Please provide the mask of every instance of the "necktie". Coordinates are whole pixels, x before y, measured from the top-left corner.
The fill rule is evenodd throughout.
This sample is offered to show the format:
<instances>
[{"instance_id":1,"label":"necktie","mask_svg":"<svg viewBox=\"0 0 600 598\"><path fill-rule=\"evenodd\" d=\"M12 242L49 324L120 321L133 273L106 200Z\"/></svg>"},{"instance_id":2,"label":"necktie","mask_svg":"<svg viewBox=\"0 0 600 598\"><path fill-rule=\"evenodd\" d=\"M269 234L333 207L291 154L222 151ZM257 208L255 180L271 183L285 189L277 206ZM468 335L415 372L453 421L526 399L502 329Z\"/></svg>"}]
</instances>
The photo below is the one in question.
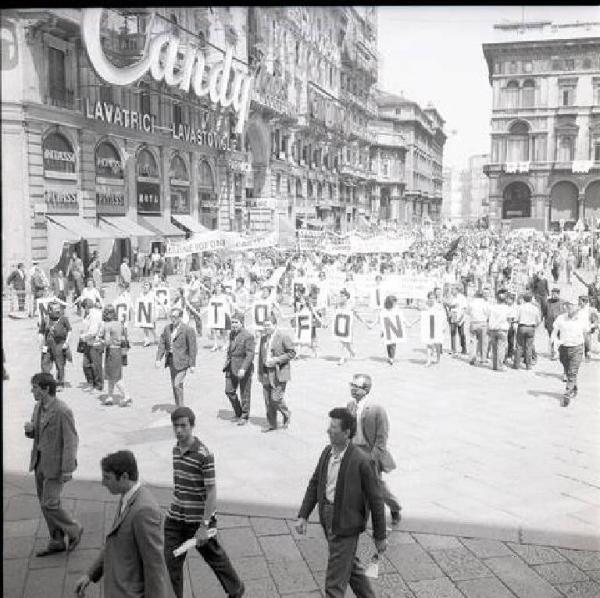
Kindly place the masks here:
<instances>
[{"instance_id":1,"label":"necktie","mask_svg":"<svg viewBox=\"0 0 600 598\"><path fill-rule=\"evenodd\" d=\"M118 521L120 517L123 505L123 495L121 495L120 498L118 506L113 523L113 527L115 526Z\"/></svg>"}]
</instances>

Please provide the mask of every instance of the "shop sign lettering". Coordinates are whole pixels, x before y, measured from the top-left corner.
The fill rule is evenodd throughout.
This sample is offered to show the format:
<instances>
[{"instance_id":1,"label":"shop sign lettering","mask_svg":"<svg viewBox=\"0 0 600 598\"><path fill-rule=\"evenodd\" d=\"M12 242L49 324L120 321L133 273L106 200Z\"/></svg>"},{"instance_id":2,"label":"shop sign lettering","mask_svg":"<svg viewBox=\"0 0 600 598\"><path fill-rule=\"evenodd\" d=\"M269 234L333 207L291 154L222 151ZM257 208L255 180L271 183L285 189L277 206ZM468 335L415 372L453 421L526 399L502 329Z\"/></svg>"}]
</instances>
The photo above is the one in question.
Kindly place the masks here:
<instances>
[{"instance_id":1,"label":"shop sign lettering","mask_svg":"<svg viewBox=\"0 0 600 598\"><path fill-rule=\"evenodd\" d=\"M91 64L100 78L110 84L120 86L129 86L149 72L155 81L160 82L164 80L168 86L177 87L185 93L190 92L190 86L197 97L209 96L212 103L226 107L231 105L238 115L236 133L242 134L248 113L254 78L246 72L246 68L233 67L233 48L229 45L222 59L208 66L206 53L190 44L180 47L181 41L171 34L152 30L148 32L150 41L140 62L129 66L117 67L108 60L104 52L101 41L101 24L103 8L89 8L84 10L82 25L82 34ZM207 83L203 83L207 69ZM178 59L183 54L183 60Z\"/></svg>"},{"instance_id":2,"label":"shop sign lettering","mask_svg":"<svg viewBox=\"0 0 600 598\"><path fill-rule=\"evenodd\" d=\"M78 193L76 190L70 191L65 191L57 189L45 189L44 193L44 197L47 208L50 211L59 211L78 212Z\"/></svg>"},{"instance_id":3,"label":"shop sign lettering","mask_svg":"<svg viewBox=\"0 0 600 598\"><path fill-rule=\"evenodd\" d=\"M114 190L107 187L98 187L96 190L96 202L97 206L125 207L125 199L124 192L120 190Z\"/></svg>"},{"instance_id":4,"label":"shop sign lettering","mask_svg":"<svg viewBox=\"0 0 600 598\"><path fill-rule=\"evenodd\" d=\"M60 151L51 149L44 149L44 159L46 160L59 161L73 163L75 162L75 156L73 152Z\"/></svg>"},{"instance_id":5,"label":"shop sign lettering","mask_svg":"<svg viewBox=\"0 0 600 598\"><path fill-rule=\"evenodd\" d=\"M94 103L88 98L86 98L86 117L89 119L103 121L112 124L136 130L142 130L148 133L155 133L155 117L152 115L131 110L106 102L102 102L98 101Z\"/></svg>"},{"instance_id":6,"label":"shop sign lettering","mask_svg":"<svg viewBox=\"0 0 600 598\"><path fill-rule=\"evenodd\" d=\"M172 137L175 139L198 145L202 145L217 149L230 151L236 148L236 140L231 138L226 134L200 129L194 129L188 125L180 123L181 124L171 123L171 129Z\"/></svg>"}]
</instances>

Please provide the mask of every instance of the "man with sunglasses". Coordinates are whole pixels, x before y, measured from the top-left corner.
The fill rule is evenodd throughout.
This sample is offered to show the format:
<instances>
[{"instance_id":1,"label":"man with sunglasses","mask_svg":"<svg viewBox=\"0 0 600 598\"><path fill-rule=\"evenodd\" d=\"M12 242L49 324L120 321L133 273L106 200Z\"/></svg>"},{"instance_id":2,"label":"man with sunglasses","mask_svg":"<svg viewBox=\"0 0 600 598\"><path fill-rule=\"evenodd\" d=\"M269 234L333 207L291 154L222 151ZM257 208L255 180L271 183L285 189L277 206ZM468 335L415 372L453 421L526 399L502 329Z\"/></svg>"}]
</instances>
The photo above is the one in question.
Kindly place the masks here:
<instances>
[{"instance_id":1,"label":"man with sunglasses","mask_svg":"<svg viewBox=\"0 0 600 598\"><path fill-rule=\"evenodd\" d=\"M392 525L397 526L401 519L401 507L399 502L382 479L382 472L388 473L396 468L396 463L387 448L387 441L389 433L389 422L387 414L384 408L376 403L368 396L372 387L372 381L371 376L364 374L355 374L350 384L350 390L352 399L347 405L348 410L356 417L357 423L356 433L352 441L354 445L363 450L370 458L374 465L379 478L384 503L390 508Z\"/></svg>"},{"instance_id":2,"label":"man with sunglasses","mask_svg":"<svg viewBox=\"0 0 600 598\"><path fill-rule=\"evenodd\" d=\"M191 328L182 322L183 311L179 308L173 308L170 313L171 323L165 326L160 338L156 359L156 368L160 367L161 360L165 355L165 367L170 367L171 382L176 406L183 406L183 385L185 377L188 371L193 374L196 363L197 348L196 335Z\"/></svg>"}]
</instances>

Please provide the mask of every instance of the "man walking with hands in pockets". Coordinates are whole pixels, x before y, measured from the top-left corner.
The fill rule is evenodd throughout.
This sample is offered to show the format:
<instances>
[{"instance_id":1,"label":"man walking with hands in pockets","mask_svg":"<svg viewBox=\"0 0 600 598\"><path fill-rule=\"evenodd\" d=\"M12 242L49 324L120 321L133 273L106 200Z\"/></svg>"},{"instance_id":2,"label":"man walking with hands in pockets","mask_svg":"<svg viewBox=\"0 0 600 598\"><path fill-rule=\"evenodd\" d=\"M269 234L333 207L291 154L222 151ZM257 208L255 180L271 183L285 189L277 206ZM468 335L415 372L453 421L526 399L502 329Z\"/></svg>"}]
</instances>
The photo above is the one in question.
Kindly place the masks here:
<instances>
[{"instance_id":1,"label":"man walking with hands in pockets","mask_svg":"<svg viewBox=\"0 0 600 598\"><path fill-rule=\"evenodd\" d=\"M296 531L300 534L306 533L307 521L314 507L318 505L319 519L328 541L329 555L326 575L325 590L327 598L344 598L348 584L358 598L375 598L374 590L356 553L360 533L366 529L367 513L371 512L375 545L379 554L387 549L384 506L380 486L374 469L367 455L350 442L356 431L356 421L348 409L340 407L332 409L329 413L330 421L328 429L330 444L323 451L316 468L309 482L303 502L299 511Z\"/></svg>"}]
</instances>

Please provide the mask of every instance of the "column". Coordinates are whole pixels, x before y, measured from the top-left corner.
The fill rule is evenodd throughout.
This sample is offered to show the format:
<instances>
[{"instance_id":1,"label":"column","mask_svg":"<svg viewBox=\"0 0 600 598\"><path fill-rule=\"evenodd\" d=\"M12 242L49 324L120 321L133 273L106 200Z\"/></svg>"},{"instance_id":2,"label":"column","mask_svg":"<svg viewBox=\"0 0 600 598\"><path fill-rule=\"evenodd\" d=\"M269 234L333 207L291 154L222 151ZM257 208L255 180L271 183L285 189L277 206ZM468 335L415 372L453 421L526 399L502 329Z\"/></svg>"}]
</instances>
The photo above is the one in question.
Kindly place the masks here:
<instances>
[{"instance_id":1,"label":"column","mask_svg":"<svg viewBox=\"0 0 600 598\"><path fill-rule=\"evenodd\" d=\"M195 221L199 222L200 218L199 216L200 210L198 203L199 199L198 190L198 169L199 163L198 154L195 152L190 152L190 186L189 190L190 196L191 216Z\"/></svg>"},{"instance_id":2,"label":"column","mask_svg":"<svg viewBox=\"0 0 600 598\"><path fill-rule=\"evenodd\" d=\"M161 199L163 221L170 223L171 211L170 185L169 174L170 150L163 146L159 146L159 166L161 170L161 189L163 197Z\"/></svg>"}]
</instances>

